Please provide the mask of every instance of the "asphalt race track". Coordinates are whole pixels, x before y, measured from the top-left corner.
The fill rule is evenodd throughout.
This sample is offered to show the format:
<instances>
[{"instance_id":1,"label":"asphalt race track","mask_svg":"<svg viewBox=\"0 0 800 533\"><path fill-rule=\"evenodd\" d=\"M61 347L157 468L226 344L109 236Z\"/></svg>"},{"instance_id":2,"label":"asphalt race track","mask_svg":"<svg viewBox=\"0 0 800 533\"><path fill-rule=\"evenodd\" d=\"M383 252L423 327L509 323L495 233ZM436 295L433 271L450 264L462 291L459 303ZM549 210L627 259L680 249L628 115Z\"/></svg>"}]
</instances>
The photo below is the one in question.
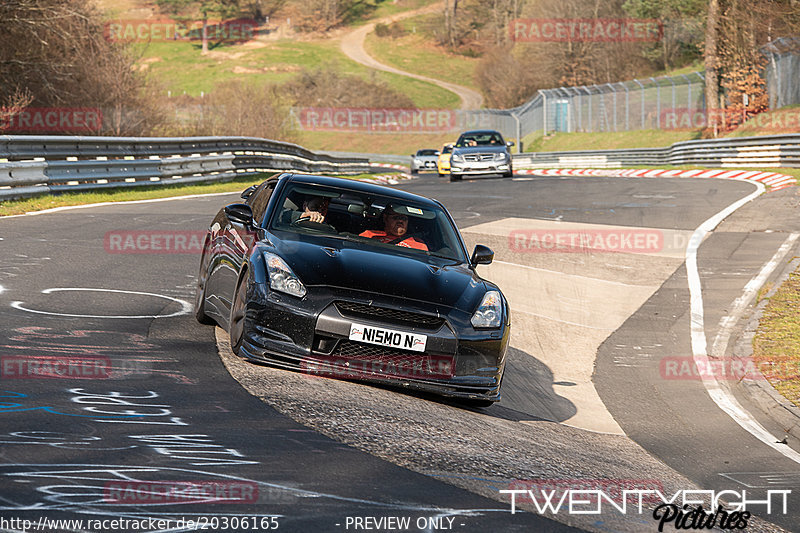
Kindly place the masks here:
<instances>
[{"instance_id":1,"label":"asphalt race track","mask_svg":"<svg viewBox=\"0 0 800 533\"><path fill-rule=\"evenodd\" d=\"M202 234L219 207L238 200L236 194L91 207L0 219L0 418L0 531L367 531L658 531L650 505L641 513L604 506L600 514L541 513L521 498L512 514L509 489L542 486L571 487L654 486L668 494L695 489L749 491L760 498L769 487L790 490L786 513L756 505L746 531L792 531L800 521L800 465L779 447L800 451L800 444L736 386L731 392L755 421L788 443L772 447L753 437L711 400L703 380L666 373L664 361L691 359L690 290L684 251L692 232L710 217L756 190L752 183L709 179L555 178L474 179L452 184L427 174L398 187L441 200L453 214L471 246L481 241L496 250L495 263L480 272L498 282L512 302L512 347L501 403L486 409L469 409L429 396L288 372L243 362L231 354L223 331L196 323L191 312ZM700 246L697 261L705 313L705 336L713 345L746 286L784 246L784 254L768 279L775 281L795 252L800 222L787 216L797 204L794 187L759 197L730 216ZM571 251L543 248L531 237L547 232L591 231L594 236L641 239L641 248ZM73 519L84 522L55 525L44 520ZM741 337L744 319L730 337Z\"/></svg>"}]
</instances>

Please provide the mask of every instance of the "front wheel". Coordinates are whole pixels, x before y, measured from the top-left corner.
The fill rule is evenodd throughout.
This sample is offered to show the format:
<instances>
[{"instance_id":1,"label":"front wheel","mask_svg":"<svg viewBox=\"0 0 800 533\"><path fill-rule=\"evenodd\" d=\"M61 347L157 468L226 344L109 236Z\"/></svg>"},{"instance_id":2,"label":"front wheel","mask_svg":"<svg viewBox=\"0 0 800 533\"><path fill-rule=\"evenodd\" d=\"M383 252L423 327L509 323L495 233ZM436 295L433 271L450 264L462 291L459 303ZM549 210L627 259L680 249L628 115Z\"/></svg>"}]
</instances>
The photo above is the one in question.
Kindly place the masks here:
<instances>
[{"instance_id":1,"label":"front wheel","mask_svg":"<svg viewBox=\"0 0 800 533\"><path fill-rule=\"evenodd\" d=\"M196 292L194 310L195 317L198 322L205 325L211 325L216 322L205 313L206 292L206 288L208 280L208 255L205 250L207 248L208 240L207 238L203 254L196 288Z\"/></svg>"},{"instance_id":2,"label":"front wheel","mask_svg":"<svg viewBox=\"0 0 800 533\"><path fill-rule=\"evenodd\" d=\"M460 175L451 173L450 176L450 180L448 181L453 182L460 181L462 180L462 176Z\"/></svg>"},{"instance_id":3,"label":"front wheel","mask_svg":"<svg viewBox=\"0 0 800 533\"><path fill-rule=\"evenodd\" d=\"M247 278L245 274L240 280L237 286L234 297L232 302L229 323L229 331L231 349L235 355L240 355L240 349L244 338L247 292Z\"/></svg>"}]
</instances>

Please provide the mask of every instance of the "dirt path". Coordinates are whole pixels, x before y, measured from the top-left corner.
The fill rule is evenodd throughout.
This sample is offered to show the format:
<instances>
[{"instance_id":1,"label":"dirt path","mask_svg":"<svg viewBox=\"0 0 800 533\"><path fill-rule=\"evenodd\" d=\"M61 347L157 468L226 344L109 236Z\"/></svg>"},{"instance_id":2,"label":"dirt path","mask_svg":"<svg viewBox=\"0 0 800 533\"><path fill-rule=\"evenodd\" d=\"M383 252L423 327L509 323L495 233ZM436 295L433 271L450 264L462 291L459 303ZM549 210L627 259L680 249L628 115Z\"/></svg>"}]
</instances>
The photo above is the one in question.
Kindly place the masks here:
<instances>
[{"instance_id":1,"label":"dirt path","mask_svg":"<svg viewBox=\"0 0 800 533\"><path fill-rule=\"evenodd\" d=\"M421 14L432 12L442 8L443 3L439 2L419 9L405 12L380 19L372 23L359 27L343 36L340 45L342 51L350 58L357 62L370 68L405 76L431 83L457 94L461 100L461 109L479 109L483 103L483 97L479 92L463 86L408 72L381 63L368 54L364 47L365 37L373 31L377 23L389 24L407 18Z\"/></svg>"}]
</instances>

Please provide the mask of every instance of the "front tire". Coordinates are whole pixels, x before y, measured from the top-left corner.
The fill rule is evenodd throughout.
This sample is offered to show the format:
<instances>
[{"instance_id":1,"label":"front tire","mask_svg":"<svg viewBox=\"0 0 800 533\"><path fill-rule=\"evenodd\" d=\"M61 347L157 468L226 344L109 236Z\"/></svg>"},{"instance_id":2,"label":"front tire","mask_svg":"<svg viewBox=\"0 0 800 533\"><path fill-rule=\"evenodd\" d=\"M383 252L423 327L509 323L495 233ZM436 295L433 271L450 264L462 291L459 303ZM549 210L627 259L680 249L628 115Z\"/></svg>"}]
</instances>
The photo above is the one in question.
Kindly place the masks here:
<instances>
[{"instance_id":1,"label":"front tire","mask_svg":"<svg viewBox=\"0 0 800 533\"><path fill-rule=\"evenodd\" d=\"M215 320L208 316L205 311L206 293L206 289L208 278L208 256L206 252L208 240L207 238L202 258L201 263L196 290L194 313L196 320L200 323L206 325L211 325L215 324Z\"/></svg>"},{"instance_id":2,"label":"front tire","mask_svg":"<svg viewBox=\"0 0 800 533\"><path fill-rule=\"evenodd\" d=\"M455 182L463 180L461 175L451 173L449 181L451 182Z\"/></svg>"},{"instance_id":3,"label":"front tire","mask_svg":"<svg viewBox=\"0 0 800 533\"><path fill-rule=\"evenodd\" d=\"M229 332L231 349L235 355L240 355L240 350L244 337L247 294L247 275L245 274L240 280L237 286L231 306L231 310L228 328Z\"/></svg>"}]
</instances>

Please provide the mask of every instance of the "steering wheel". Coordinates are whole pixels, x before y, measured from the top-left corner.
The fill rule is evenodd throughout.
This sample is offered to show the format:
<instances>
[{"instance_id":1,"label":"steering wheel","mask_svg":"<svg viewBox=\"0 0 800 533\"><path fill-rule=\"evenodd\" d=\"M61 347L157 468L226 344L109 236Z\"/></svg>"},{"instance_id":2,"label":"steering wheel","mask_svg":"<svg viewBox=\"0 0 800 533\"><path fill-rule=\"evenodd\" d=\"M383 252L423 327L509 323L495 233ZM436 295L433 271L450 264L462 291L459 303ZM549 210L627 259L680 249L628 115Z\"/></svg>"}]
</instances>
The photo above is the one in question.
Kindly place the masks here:
<instances>
[{"instance_id":1,"label":"steering wheel","mask_svg":"<svg viewBox=\"0 0 800 533\"><path fill-rule=\"evenodd\" d=\"M329 224L325 223L321 223L312 221L307 218L300 218L291 223L292 227L293 226L329 233L338 233L338 230L333 226Z\"/></svg>"}]
</instances>

